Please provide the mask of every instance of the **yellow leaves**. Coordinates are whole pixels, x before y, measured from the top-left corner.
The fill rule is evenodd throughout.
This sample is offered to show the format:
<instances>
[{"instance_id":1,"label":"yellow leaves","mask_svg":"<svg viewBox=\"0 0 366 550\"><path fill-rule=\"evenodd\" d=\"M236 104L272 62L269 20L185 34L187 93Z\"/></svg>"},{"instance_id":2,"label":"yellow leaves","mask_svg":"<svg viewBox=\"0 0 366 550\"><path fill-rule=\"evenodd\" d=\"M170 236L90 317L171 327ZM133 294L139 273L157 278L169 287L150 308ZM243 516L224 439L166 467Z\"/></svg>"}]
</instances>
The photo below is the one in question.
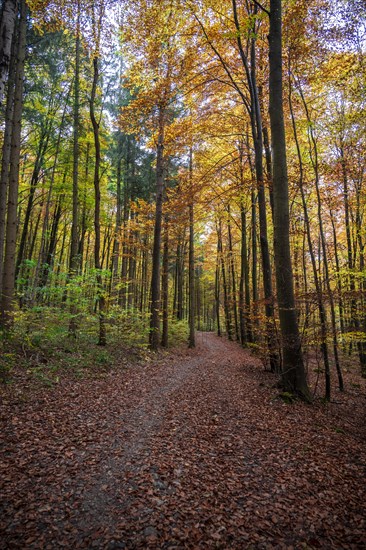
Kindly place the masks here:
<instances>
[{"instance_id":1,"label":"yellow leaves","mask_svg":"<svg viewBox=\"0 0 366 550\"><path fill-rule=\"evenodd\" d=\"M345 83L349 84L349 80L357 74L359 70L359 59L356 54L349 52L334 52L329 57L327 63L323 65L322 72L322 76L325 81L340 85Z\"/></svg>"}]
</instances>

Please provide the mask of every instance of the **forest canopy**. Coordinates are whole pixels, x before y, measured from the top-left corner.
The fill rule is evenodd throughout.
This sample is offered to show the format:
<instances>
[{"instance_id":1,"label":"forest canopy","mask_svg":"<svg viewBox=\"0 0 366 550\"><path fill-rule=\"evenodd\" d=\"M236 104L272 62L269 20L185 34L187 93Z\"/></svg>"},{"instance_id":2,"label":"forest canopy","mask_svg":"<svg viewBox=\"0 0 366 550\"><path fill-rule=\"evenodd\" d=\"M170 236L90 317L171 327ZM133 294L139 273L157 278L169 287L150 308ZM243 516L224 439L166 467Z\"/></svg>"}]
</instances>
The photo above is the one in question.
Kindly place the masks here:
<instances>
[{"instance_id":1,"label":"forest canopy","mask_svg":"<svg viewBox=\"0 0 366 550\"><path fill-rule=\"evenodd\" d=\"M159 0L116 1L108 0L3 0L1 7L0 50L0 105L1 174L0 191L0 276L3 361L0 369L5 377L11 372L20 341L26 342L28 358L38 346L43 354L65 347L133 345L154 350L185 340L194 348L196 331L215 331L257 353L272 372L280 376L282 388L310 401L306 362L315 360L324 374L326 399L330 399L332 378L343 389L342 369L348 361L358 362L361 375L366 376L365 242L366 10L363 0L262 0L195 1Z\"/></svg>"}]
</instances>

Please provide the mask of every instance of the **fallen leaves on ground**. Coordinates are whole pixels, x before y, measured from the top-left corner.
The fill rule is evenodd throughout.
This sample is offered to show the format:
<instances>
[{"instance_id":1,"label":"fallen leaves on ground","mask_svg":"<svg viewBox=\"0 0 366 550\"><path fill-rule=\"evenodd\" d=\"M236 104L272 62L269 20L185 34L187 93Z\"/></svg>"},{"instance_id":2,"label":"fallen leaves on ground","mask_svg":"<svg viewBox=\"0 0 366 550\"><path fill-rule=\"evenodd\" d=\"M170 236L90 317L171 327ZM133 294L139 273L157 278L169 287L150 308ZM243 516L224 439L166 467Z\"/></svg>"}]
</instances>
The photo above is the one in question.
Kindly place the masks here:
<instances>
[{"instance_id":1,"label":"fallen leaves on ground","mask_svg":"<svg viewBox=\"0 0 366 550\"><path fill-rule=\"evenodd\" d=\"M1 412L0 513L0 549L20 549L98 548L105 549L133 548L306 549L356 549L365 547L365 461L366 449L361 412L365 397L360 389L350 389L333 404L287 404L278 398L273 379L247 351L212 334L201 333L197 350L182 350L121 371L116 369L101 379L78 380L62 379L56 388L35 390L24 395L6 388Z\"/></svg>"}]
</instances>

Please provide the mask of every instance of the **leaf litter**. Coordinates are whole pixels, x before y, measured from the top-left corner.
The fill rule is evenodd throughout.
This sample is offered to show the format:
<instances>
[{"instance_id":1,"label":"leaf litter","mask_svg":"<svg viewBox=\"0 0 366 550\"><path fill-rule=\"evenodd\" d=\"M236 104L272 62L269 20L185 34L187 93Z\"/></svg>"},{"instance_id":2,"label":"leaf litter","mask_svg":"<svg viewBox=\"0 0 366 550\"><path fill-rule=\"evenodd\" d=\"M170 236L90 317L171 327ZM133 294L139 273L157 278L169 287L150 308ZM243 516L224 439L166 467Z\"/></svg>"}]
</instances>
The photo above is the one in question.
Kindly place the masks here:
<instances>
[{"instance_id":1,"label":"leaf litter","mask_svg":"<svg viewBox=\"0 0 366 550\"><path fill-rule=\"evenodd\" d=\"M273 378L247 350L212 334L200 333L196 350L177 350L123 370L115 369L101 379L74 380L65 378L54 388L37 388L22 398L8 389L2 390L0 466L0 549L118 548L297 549L365 549L366 534L365 525L365 424L361 421L365 395L362 389L352 388L342 396L342 405L316 403L311 406L299 402L289 405L278 399Z\"/></svg>"}]
</instances>

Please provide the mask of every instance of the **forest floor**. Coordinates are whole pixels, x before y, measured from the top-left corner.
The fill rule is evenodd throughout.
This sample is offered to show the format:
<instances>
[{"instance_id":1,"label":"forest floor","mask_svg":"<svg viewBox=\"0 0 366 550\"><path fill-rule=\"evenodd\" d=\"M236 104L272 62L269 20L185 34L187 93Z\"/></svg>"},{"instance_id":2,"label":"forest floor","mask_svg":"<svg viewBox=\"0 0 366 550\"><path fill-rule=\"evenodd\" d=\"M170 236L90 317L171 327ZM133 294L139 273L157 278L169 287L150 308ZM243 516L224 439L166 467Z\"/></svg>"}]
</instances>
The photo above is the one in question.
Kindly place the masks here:
<instances>
[{"instance_id":1,"label":"forest floor","mask_svg":"<svg viewBox=\"0 0 366 550\"><path fill-rule=\"evenodd\" d=\"M366 451L364 411L365 388L362 382L348 386L344 394L335 393L334 402L326 405L319 400L310 406L299 402L289 404L278 398L273 376L264 370L260 362L237 344L207 333L199 333L197 350L174 350L125 368L115 368L88 379L63 378L52 388L37 387L22 391L14 384L1 389L0 506L0 549L93 549L151 548L268 549L353 549L366 547L366 490L365 477Z\"/></svg>"}]
</instances>

